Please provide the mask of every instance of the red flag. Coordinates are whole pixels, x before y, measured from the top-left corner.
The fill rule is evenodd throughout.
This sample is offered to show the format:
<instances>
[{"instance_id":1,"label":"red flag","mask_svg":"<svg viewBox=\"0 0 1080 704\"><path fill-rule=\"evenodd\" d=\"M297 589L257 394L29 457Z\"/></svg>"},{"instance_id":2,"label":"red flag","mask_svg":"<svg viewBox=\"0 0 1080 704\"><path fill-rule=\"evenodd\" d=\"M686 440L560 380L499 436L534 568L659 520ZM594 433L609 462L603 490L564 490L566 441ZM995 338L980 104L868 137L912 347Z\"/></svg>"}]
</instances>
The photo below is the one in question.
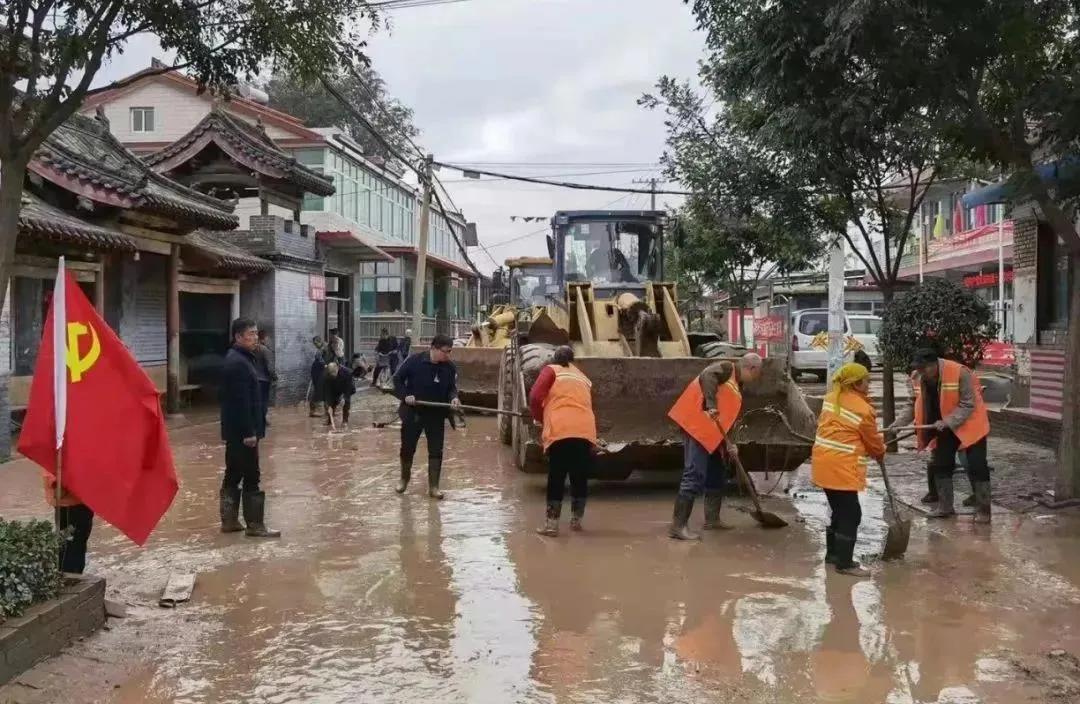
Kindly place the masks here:
<instances>
[{"instance_id":1,"label":"red flag","mask_svg":"<svg viewBox=\"0 0 1080 704\"><path fill-rule=\"evenodd\" d=\"M71 275L65 272L67 397L66 428L63 434L61 486L140 546L144 543L177 494L178 482L155 386L111 328L103 321ZM29 404L18 446L22 453L56 477L56 420L53 370L55 301L50 305L30 391Z\"/></svg>"},{"instance_id":2,"label":"red flag","mask_svg":"<svg viewBox=\"0 0 1080 704\"><path fill-rule=\"evenodd\" d=\"M955 203L953 218L953 234L957 234L965 230L964 223L964 216L961 202L958 198Z\"/></svg>"}]
</instances>

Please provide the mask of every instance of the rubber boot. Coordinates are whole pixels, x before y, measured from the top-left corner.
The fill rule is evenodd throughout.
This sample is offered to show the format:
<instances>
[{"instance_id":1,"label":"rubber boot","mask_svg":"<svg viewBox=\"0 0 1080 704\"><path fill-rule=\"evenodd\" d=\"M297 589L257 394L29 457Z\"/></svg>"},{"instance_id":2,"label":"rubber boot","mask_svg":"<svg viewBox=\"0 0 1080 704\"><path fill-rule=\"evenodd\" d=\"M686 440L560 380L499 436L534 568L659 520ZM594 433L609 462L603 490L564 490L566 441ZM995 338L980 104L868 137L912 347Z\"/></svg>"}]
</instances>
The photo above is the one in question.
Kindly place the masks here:
<instances>
[{"instance_id":1,"label":"rubber boot","mask_svg":"<svg viewBox=\"0 0 1080 704\"><path fill-rule=\"evenodd\" d=\"M318 402L309 402L309 417L315 418L320 417L319 406Z\"/></svg>"},{"instance_id":2,"label":"rubber boot","mask_svg":"<svg viewBox=\"0 0 1080 704\"><path fill-rule=\"evenodd\" d=\"M543 526L537 529L538 534L550 537L556 537L558 534L558 526L561 513L561 502L548 502L546 507L545 522Z\"/></svg>"},{"instance_id":3,"label":"rubber boot","mask_svg":"<svg viewBox=\"0 0 1080 704\"><path fill-rule=\"evenodd\" d=\"M400 464L400 478L395 490L397 494L403 494L406 490L410 480L413 461L411 458L407 459L401 457Z\"/></svg>"},{"instance_id":4,"label":"rubber boot","mask_svg":"<svg viewBox=\"0 0 1080 704\"><path fill-rule=\"evenodd\" d=\"M843 575L861 578L869 577L871 573L853 559L856 539L842 534L835 534L834 538L836 562L835 566L836 572Z\"/></svg>"},{"instance_id":5,"label":"rubber boot","mask_svg":"<svg viewBox=\"0 0 1080 704\"><path fill-rule=\"evenodd\" d=\"M986 481L973 482L976 511L973 519L975 523L988 524L991 522L991 494L990 483Z\"/></svg>"},{"instance_id":6,"label":"rubber boot","mask_svg":"<svg viewBox=\"0 0 1080 704\"><path fill-rule=\"evenodd\" d=\"M703 526L703 530L726 530L732 527L720 519L720 515L722 503L722 493L718 491L706 491L704 498L704 514L705 518Z\"/></svg>"},{"instance_id":7,"label":"rubber boot","mask_svg":"<svg viewBox=\"0 0 1080 704\"><path fill-rule=\"evenodd\" d=\"M444 493L439 489L441 474L442 458L429 457L428 464L428 494L430 498L440 500L444 498Z\"/></svg>"},{"instance_id":8,"label":"rubber boot","mask_svg":"<svg viewBox=\"0 0 1080 704\"><path fill-rule=\"evenodd\" d=\"M586 502L586 498L575 498L571 500L571 512L570 527L572 531L579 532L583 530L582 521L585 509Z\"/></svg>"},{"instance_id":9,"label":"rubber boot","mask_svg":"<svg viewBox=\"0 0 1080 704\"><path fill-rule=\"evenodd\" d=\"M690 531L687 526L689 520L692 513L694 502L694 498L679 494L676 499L673 511L673 516L672 523L669 529L669 536L674 539L683 540L700 540L701 536Z\"/></svg>"},{"instance_id":10,"label":"rubber boot","mask_svg":"<svg viewBox=\"0 0 1080 704\"><path fill-rule=\"evenodd\" d=\"M935 478L933 470L929 465L927 468L927 477L928 493L919 501L924 504L932 504L938 502L938 496Z\"/></svg>"},{"instance_id":11,"label":"rubber boot","mask_svg":"<svg viewBox=\"0 0 1080 704\"><path fill-rule=\"evenodd\" d=\"M826 564L836 564L837 560L836 554L835 537L835 531L830 527L826 527L826 551L824 560Z\"/></svg>"},{"instance_id":12,"label":"rubber boot","mask_svg":"<svg viewBox=\"0 0 1080 704\"><path fill-rule=\"evenodd\" d=\"M939 500L935 509L927 515L932 518L950 518L955 516L954 499L954 483L952 475L940 475L935 478L937 486Z\"/></svg>"},{"instance_id":13,"label":"rubber boot","mask_svg":"<svg viewBox=\"0 0 1080 704\"><path fill-rule=\"evenodd\" d=\"M250 537L271 538L277 538L281 536L280 531L269 529L265 524L265 492L259 491L257 492L244 492L242 496L243 502L243 512L246 525L245 534Z\"/></svg>"},{"instance_id":14,"label":"rubber boot","mask_svg":"<svg viewBox=\"0 0 1080 704\"><path fill-rule=\"evenodd\" d=\"M240 500L240 488L235 488L231 489L221 488L219 495L219 504L221 523L221 533L228 533L239 532L245 529L239 520Z\"/></svg>"},{"instance_id":15,"label":"rubber boot","mask_svg":"<svg viewBox=\"0 0 1080 704\"><path fill-rule=\"evenodd\" d=\"M977 498L974 492L966 498L962 501L962 507L975 507L977 504Z\"/></svg>"}]
</instances>

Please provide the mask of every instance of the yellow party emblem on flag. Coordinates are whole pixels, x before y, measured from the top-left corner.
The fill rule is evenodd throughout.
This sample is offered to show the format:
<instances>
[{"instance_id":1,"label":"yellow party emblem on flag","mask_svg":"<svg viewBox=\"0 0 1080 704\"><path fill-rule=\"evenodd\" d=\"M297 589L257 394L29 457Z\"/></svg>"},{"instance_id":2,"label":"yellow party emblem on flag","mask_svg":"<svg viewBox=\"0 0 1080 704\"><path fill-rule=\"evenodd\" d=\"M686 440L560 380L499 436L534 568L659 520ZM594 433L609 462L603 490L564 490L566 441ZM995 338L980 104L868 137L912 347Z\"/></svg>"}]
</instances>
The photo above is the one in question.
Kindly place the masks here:
<instances>
[{"instance_id":1,"label":"yellow party emblem on flag","mask_svg":"<svg viewBox=\"0 0 1080 704\"><path fill-rule=\"evenodd\" d=\"M81 381L84 374L98 361L101 352L99 339L92 325L79 322L68 322L67 327L67 348L66 363L71 375L71 382L76 383ZM90 346L85 355L80 355L79 348L79 340L86 335L90 335Z\"/></svg>"}]
</instances>

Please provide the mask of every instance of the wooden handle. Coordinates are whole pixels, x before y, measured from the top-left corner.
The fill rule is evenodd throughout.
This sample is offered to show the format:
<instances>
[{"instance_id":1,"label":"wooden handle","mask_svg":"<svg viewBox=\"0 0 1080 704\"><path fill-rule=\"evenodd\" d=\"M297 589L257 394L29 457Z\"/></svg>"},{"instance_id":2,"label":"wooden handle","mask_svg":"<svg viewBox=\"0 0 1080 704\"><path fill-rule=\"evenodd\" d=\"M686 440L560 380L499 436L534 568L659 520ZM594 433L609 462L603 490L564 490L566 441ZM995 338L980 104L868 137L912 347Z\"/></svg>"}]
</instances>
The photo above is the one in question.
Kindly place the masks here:
<instances>
[{"instance_id":1,"label":"wooden handle","mask_svg":"<svg viewBox=\"0 0 1080 704\"><path fill-rule=\"evenodd\" d=\"M448 403L433 402L416 400L413 405L421 407L425 407L460 410L463 411L467 410L476 412L500 414L523 418L527 416L520 412L467 405L459 405L455 407Z\"/></svg>"}]
</instances>

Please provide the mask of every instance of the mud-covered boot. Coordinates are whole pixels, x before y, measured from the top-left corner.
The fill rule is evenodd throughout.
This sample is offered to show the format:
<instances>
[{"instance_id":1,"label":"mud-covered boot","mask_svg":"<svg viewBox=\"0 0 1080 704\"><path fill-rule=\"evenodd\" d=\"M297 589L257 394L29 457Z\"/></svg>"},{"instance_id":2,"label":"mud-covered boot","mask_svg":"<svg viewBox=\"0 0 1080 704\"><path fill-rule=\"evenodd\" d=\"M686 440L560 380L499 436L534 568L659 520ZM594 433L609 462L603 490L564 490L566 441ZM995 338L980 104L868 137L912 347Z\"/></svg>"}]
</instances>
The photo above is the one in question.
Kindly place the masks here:
<instances>
[{"instance_id":1,"label":"mud-covered boot","mask_svg":"<svg viewBox=\"0 0 1080 704\"><path fill-rule=\"evenodd\" d=\"M973 482L976 512L973 519L975 523L989 524L991 521L991 494L990 483L986 481Z\"/></svg>"},{"instance_id":2,"label":"mud-covered boot","mask_svg":"<svg viewBox=\"0 0 1080 704\"><path fill-rule=\"evenodd\" d=\"M585 509L586 499L582 498L575 498L571 500L571 509L570 528L572 531L579 532L583 530L582 521Z\"/></svg>"},{"instance_id":3,"label":"mud-covered boot","mask_svg":"<svg viewBox=\"0 0 1080 704\"><path fill-rule=\"evenodd\" d=\"M955 516L954 499L954 484L953 477L949 475L941 475L936 477L937 490L939 499L936 508L927 515L932 518L950 518Z\"/></svg>"},{"instance_id":4,"label":"mud-covered boot","mask_svg":"<svg viewBox=\"0 0 1080 704\"><path fill-rule=\"evenodd\" d=\"M933 504L938 502L938 496L933 468L929 466L927 468L927 477L928 493L921 498L920 502L924 504Z\"/></svg>"},{"instance_id":5,"label":"mud-covered boot","mask_svg":"<svg viewBox=\"0 0 1080 704\"><path fill-rule=\"evenodd\" d=\"M694 498L679 494L676 499L673 511L673 516L672 523L669 529L669 536L674 539L683 540L700 540L701 536L690 531L687 525L693 510Z\"/></svg>"},{"instance_id":6,"label":"mud-covered boot","mask_svg":"<svg viewBox=\"0 0 1080 704\"><path fill-rule=\"evenodd\" d=\"M428 494L430 498L440 500L444 498L444 493L440 489L442 458L429 457L428 466Z\"/></svg>"},{"instance_id":7,"label":"mud-covered boot","mask_svg":"<svg viewBox=\"0 0 1080 704\"><path fill-rule=\"evenodd\" d=\"M856 539L842 534L835 534L834 538L836 563L835 568L836 572L843 575L861 578L870 577L870 572L853 559Z\"/></svg>"},{"instance_id":8,"label":"mud-covered boot","mask_svg":"<svg viewBox=\"0 0 1080 704\"><path fill-rule=\"evenodd\" d=\"M545 522L543 526L536 529L538 534L550 537L556 537L558 534L559 519L561 514L561 502L548 502L546 507Z\"/></svg>"},{"instance_id":9,"label":"mud-covered boot","mask_svg":"<svg viewBox=\"0 0 1080 704\"><path fill-rule=\"evenodd\" d=\"M257 492L244 492L242 497L243 501L243 513L246 526L245 534L250 537L269 538L277 538L281 536L281 531L269 529L265 524L265 492L259 491Z\"/></svg>"},{"instance_id":10,"label":"mud-covered boot","mask_svg":"<svg viewBox=\"0 0 1080 704\"><path fill-rule=\"evenodd\" d=\"M244 526L239 522L240 502L240 488L234 488L230 489L222 488L219 494L219 505L221 524L221 533L228 533L238 532L244 530Z\"/></svg>"},{"instance_id":11,"label":"mud-covered boot","mask_svg":"<svg viewBox=\"0 0 1080 704\"><path fill-rule=\"evenodd\" d=\"M831 564L835 565L837 561L835 539L835 531L829 526L826 530L826 551L824 560L825 564Z\"/></svg>"},{"instance_id":12,"label":"mud-covered boot","mask_svg":"<svg viewBox=\"0 0 1080 704\"><path fill-rule=\"evenodd\" d=\"M732 527L720 519L722 503L722 493L718 491L707 491L704 497L704 514L705 518L703 526L703 530L726 530Z\"/></svg>"},{"instance_id":13,"label":"mud-covered boot","mask_svg":"<svg viewBox=\"0 0 1080 704\"><path fill-rule=\"evenodd\" d=\"M962 506L969 508L977 506L977 498L974 492L962 501Z\"/></svg>"},{"instance_id":14,"label":"mud-covered boot","mask_svg":"<svg viewBox=\"0 0 1080 704\"><path fill-rule=\"evenodd\" d=\"M411 472L413 461L411 458L407 459L401 457L400 462L400 476L399 481L395 489L396 493L403 494L407 489L411 476Z\"/></svg>"}]
</instances>

